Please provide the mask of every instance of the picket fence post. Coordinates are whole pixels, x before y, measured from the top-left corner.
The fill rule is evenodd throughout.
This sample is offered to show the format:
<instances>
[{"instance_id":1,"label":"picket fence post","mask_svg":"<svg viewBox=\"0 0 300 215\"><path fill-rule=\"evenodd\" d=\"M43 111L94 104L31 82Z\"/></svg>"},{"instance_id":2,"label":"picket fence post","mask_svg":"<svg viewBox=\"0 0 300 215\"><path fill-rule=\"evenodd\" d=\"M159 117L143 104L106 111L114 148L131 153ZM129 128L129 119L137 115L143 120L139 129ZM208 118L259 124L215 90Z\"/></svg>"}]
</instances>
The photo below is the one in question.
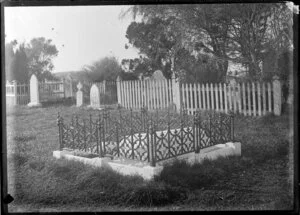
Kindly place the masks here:
<instances>
[{"instance_id":1,"label":"picket fence post","mask_svg":"<svg viewBox=\"0 0 300 215\"><path fill-rule=\"evenodd\" d=\"M281 83L278 76L277 75L273 77L273 88L274 104L274 114L278 116L281 115L282 96L282 88Z\"/></svg>"},{"instance_id":2,"label":"picket fence post","mask_svg":"<svg viewBox=\"0 0 300 215\"><path fill-rule=\"evenodd\" d=\"M179 113L181 108L181 104L180 87L180 82L178 78L176 78L174 72L172 75L172 83L173 99L173 103L174 103L176 107L176 111Z\"/></svg>"}]
</instances>

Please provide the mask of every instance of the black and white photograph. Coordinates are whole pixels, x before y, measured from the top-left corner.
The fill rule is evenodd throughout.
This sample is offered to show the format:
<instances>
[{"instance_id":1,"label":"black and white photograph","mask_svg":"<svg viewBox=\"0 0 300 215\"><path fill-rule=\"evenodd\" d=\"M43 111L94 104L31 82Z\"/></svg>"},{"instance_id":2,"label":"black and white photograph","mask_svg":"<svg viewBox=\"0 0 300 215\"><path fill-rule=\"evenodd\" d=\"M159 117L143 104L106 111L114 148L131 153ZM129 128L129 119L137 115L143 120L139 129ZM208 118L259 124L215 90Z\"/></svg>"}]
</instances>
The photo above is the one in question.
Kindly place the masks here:
<instances>
[{"instance_id":1,"label":"black and white photograph","mask_svg":"<svg viewBox=\"0 0 300 215\"><path fill-rule=\"evenodd\" d=\"M188 2L183 4L156 2L142 4L126 2L112 3L107 2L88 4L74 0L67 3L55 1L5 1L1 2L2 124L2 213L51 212L74 212L231 211L269 211L299 213L298 164L297 105L298 75L298 22L299 6L291 2L256 3Z\"/></svg>"}]
</instances>

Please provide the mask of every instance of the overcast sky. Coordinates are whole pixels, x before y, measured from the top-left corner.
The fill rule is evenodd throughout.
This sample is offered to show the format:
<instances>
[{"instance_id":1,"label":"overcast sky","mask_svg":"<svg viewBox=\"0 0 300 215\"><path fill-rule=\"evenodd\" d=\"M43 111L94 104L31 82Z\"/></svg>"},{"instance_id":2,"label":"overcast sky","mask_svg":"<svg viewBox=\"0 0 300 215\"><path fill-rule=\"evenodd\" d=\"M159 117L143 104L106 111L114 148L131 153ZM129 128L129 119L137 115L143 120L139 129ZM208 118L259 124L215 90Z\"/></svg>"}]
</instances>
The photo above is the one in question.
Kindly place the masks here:
<instances>
[{"instance_id":1,"label":"overcast sky","mask_svg":"<svg viewBox=\"0 0 300 215\"><path fill-rule=\"evenodd\" d=\"M129 6L53 6L49 7L5 7L5 42L9 42L15 39L20 42L28 42L35 37L44 37L47 39L51 39L56 46L59 52L57 57L53 60L55 68L52 72L75 71L80 70L83 66L91 63L103 57L113 55L120 61L124 58L132 58L137 56L137 50L131 49L126 50L125 45L128 41L125 36L127 27L133 19L129 16L123 19L119 19L119 15L122 10L126 10Z\"/></svg>"}]
</instances>

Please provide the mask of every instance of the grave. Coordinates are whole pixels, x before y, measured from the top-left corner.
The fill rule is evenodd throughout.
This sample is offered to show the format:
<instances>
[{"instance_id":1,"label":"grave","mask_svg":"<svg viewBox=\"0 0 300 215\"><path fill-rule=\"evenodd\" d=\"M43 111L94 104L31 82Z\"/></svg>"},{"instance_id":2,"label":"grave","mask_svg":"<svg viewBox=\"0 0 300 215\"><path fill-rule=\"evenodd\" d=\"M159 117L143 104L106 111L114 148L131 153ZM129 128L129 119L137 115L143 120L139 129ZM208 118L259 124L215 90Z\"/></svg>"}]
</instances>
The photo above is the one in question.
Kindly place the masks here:
<instances>
[{"instance_id":1,"label":"grave","mask_svg":"<svg viewBox=\"0 0 300 215\"><path fill-rule=\"evenodd\" d=\"M95 84L93 84L90 90L90 107L95 108L100 108L100 91L99 87Z\"/></svg>"},{"instance_id":2,"label":"grave","mask_svg":"<svg viewBox=\"0 0 300 215\"><path fill-rule=\"evenodd\" d=\"M37 107L41 106L39 95L39 85L37 77L33 74L30 79L30 103L27 105L30 107Z\"/></svg>"},{"instance_id":3,"label":"grave","mask_svg":"<svg viewBox=\"0 0 300 215\"><path fill-rule=\"evenodd\" d=\"M151 79L156 80L165 80L165 76L163 74L161 70L156 70L153 74L151 78Z\"/></svg>"},{"instance_id":4,"label":"grave","mask_svg":"<svg viewBox=\"0 0 300 215\"><path fill-rule=\"evenodd\" d=\"M80 81L77 86L78 90L76 93L76 106L79 107L83 105L83 95L82 88L83 86Z\"/></svg>"}]
</instances>

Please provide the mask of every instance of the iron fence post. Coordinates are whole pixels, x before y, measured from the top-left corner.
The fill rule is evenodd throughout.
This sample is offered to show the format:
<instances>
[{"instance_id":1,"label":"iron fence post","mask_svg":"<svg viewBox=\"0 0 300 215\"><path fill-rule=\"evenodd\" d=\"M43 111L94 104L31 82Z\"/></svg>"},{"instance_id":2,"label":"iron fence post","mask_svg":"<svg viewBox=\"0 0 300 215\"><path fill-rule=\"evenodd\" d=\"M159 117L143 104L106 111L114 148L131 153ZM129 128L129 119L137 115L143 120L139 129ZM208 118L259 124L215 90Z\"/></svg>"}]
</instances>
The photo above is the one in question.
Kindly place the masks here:
<instances>
[{"instance_id":1,"label":"iron fence post","mask_svg":"<svg viewBox=\"0 0 300 215\"><path fill-rule=\"evenodd\" d=\"M181 151L179 152L183 153L184 149L183 144L184 146L183 140L184 124L184 110L183 110L180 115L180 130L179 128L180 136L180 147L181 145L180 149Z\"/></svg>"},{"instance_id":2,"label":"iron fence post","mask_svg":"<svg viewBox=\"0 0 300 215\"><path fill-rule=\"evenodd\" d=\"M219 114L219 122L220 136L220 141L222 144L223 140L222 129L222 114Z\"/></svg>"},{"instance_id":3,"label":"iron fence post","mask_svg":"<svg viewBox=\"0 0 300 215\"><path fill-rule=\"evenodd\" d=\"M80 128L78 120L78 115L76 115L76 123L77 137L77 147L80 143Z\"/></svg>"},{"instance_id":4,"label":"iron fence post","mask_svg":"<svg viewBox=\"0 0 300 215\"><path fill-rule=\"evenodd\" d=\"M168 146L168 153L170 158L171 156L170 157L171 152L170 147L171 149L170 138L170 134L171 130L170 127L171 129L170 122L171 124L170 120L170 116L169 109L167 109L167 132Z\"/></svg>"},{"instance_id":5,"label":"iron fence post","mask_svg":"<svg viewBox=\"0 0 300 215\"><path fill-rule=\"evenodd\" d=\"M118 158L120 156L119 147L119 133L118 128L119 130L119 124L117 120L115 124L116 130L116 140L117 148L117 152Z\"/></svg>"},{"instance_id":6,"label":"iron fence post","mask_svg":"<svg viewBox=\"0 0 300 215\"><path fill-rule=\"evenodd\" d=\"M234 142L234 115L231 111L230 117L230 121L231 125L230 127L231 133L231 141Z\"/></svg>"},{"instance_id":7,"label":"iron fence post","mask_svg":"<svg viewBox=\"0 0 300 215\"><path fill-rule=\"evenodd\" d=\"M86 148L86 123L84 119L83 120L83 135L84 143L84 147L85 153L87 151Z\"/></svg>"},{"instance_id":8,"label":"iron fence post","mask_svg":"<svg viewBox=\"0 0 300 215\"><path fill-rule=\"evenodd\" d=\"M211 128L212 130L211 121L211 114L209 114L209 139L211 143L212 141L212 133Z\"/></svg>"},{"instance_id":9,"label":"iron fence post","mask_svg":"<svg viewBox=\"0 0 300 215\"><path fill-rule=\"evenodd\" d=\"M97 127L98 133L98 150L100 150L99 153L99 157L103 157L102 142L103 144L103 135L102 131L104 126L103 123L103 121L101 121L100 112L98 112L98 129Z\"/></svg>"},{"instance_id":10,"label":"iron fence post","mask_svg":"<svg viewBox=\"0 0 300 215\"><path fill-rule=\"evenodd\" d=\"M96 121L96 145L97 143L96 150L96 151L99 156L99 137L100 131L99 126L100 128L100 122L98 121Z\"/></svg>"},{"instance_id":11,"label":"iron fence post","mask_svg":"<svg viewBox=\"0 0 300 215\"><path fill-rule=\"evenodd\" d=\"M149 153L150 155L150 166L154 167L156 166L155 155L155 138L153 124L152 120L151 118L150 130L149 128L150 134L150 151L149 149L150 153Z\"/></svg>"},{"instance_id":12,"label":"iron fence post","mask_svg":"<svg viewBox=\"0 0 300 215\"><path fill-rule=\"evenodd\" d=\"M93 137L93 132L92 125L93 123L91 113L89 116L90 121L88 122L90 122L89 125L90 123L89 129L90 127L89 131L90 129L89 133L89 137L88 140L89 138L89 143L92 143L94 138Z\"/></svg>"},{"instance_id":13,"label":"iron fence post","mask_svg":"<svg viewBox=\"0 0 300 215\"><path fill-rule=\"evenodd\" d=\"M59 148L61 152L64 146L63 143L63 133L62 128L63 124L63 120L59 113L58 111L57 123L59 130Z\"/></svg>"},{"instance_id":14,"label":"iron fence post","mask_svg":"<svg viewBox=\"0 0 300 215\"><path fill-rule=\"evenodd\" d=\"M195 153L199 153L200 152L199 148L200 150L199 144L201 144L201 138L200 123L200 115L199 110L194 117L195 127L195 134L196 136L194 137L195 143Z\"/></svg>"},{"instance_id":15,"label":"iron fence post","mask_svg":"<svg viewBox=\"0 0 300 215\"><path fill-rule=\"evenodd\" d=\"M72 142L73 151L75 148L75 142L74 129L75 131L74 126L74 118L72 115L71 128Z\"/></svg>"},{"instance_id":16,"label":"iron fence post","mask_svg":"<svg viewBox=\"0 0 300 215\"><path fill-rule=\"evenodd\" d=\"M133 124L132 119L133 121L132 117L133 119L132 107L130 110L130 131L131 143L132 149L131 147L132 151L132 152L131 154L133 160L134 158L134 148L133 133Z\"/></svg>"}]
</instances>

